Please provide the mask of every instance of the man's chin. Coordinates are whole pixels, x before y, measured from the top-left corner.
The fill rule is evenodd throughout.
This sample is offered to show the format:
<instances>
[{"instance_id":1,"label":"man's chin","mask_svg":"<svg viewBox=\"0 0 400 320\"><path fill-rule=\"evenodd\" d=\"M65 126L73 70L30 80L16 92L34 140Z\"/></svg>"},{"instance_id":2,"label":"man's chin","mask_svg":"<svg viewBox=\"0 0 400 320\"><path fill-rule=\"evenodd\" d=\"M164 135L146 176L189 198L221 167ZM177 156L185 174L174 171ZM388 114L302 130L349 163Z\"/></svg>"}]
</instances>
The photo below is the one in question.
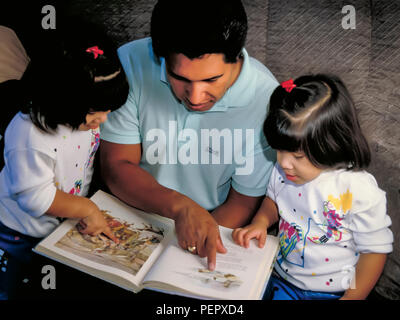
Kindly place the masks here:
<instances>
[{"instance_id":1,"label":"man's chin","mask_svg":"<svg viewBox=\"0 0 400 320\"><path fill-rule=\"evenodd\" d=\"M199 112L206 111L210 110L214 105L215 104L214 102L210 102L199 105L193 105L189 103L186 102L184 103L188 110L189 109L191 111L195 111Z\"/></svg>"}]
</instances>

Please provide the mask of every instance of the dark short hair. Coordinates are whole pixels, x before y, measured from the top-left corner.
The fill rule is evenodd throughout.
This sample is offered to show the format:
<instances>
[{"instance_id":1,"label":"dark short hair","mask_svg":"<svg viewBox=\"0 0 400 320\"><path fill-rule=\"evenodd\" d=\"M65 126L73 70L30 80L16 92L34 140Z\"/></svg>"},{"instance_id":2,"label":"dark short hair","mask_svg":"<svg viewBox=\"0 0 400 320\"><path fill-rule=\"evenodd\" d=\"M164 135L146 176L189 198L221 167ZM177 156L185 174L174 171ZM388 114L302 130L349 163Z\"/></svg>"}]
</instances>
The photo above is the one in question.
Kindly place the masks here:
<instances>
[{"instance_id":1,"label":"dark short hair","mask_svg":"<svg viewBox=\"0 0 400 320\"><path fill-rule=\"evenodd\" d=\"M67 125L76 130L86 119L86 115L90 112L114 110L124 104L128 96L129 86L117 54L117 47L101 28L93 24L74 19L73 24L59 30L58 40L45 48L40 55L35 55L22 79L27 92L27 104L21 107L21 111L29 114L34 124L39 128L48 132L57 128L59 124ZM95 45L104 53L95 57L95 53L85 51ZM96 82L101 77L105 77L115 75L108 80Z\"/></svg>"},{"instance_id":2,"label":"dark short hair","mask_svg":"<svg viewBox=\"0 0 400 320\"><path fill-rule=\"evenodd\" d=\"M191 59L198 58L205 54L220 53L225 55L225 62L230 63L235 63L240 55L242 49L245 43L247 32L247 18L245 10L240 0L203 0L199 1L179 0L159 0L155 6L152 14L151 23L151 33L153 49L156 56L167 58L170 54L177 53L181 53Z\"/></svg>"},{"instance_id":3,"label":"dark short hair","mask_svg":"<svg viewBox=\"0 0 400 320\"><path fill-rule=\"evenodd\" d=\"M333 168L360 169L368 166L371 159L369 145L361 130L353 101L349 92L341 80L333 75L318 74L298 77L294 82L296 86L291 92L287 92L282 86L278 86L271 96L268 115L264 123L264 133L269 144L274 149L292 152L303 151L312 164L321 168Z\"/></svg>"}]
</instances>

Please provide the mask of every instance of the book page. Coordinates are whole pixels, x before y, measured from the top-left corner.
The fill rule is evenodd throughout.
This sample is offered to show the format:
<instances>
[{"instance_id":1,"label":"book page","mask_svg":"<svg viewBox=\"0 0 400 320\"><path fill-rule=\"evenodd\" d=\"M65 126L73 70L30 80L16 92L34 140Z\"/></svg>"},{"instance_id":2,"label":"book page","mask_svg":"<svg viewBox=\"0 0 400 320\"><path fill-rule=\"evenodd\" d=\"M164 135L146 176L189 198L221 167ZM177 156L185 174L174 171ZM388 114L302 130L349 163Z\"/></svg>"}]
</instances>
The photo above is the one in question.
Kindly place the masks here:
<instances>
[{"instance_id":1,"label":"book page","mask_svg":"<svg viewBox=\"0 0 400 320\"><path fill-rule=\"evenodd\" d=\"M278 241L276 237L268 236L265 247L261 249L257 247L256 242L252 240L250 247L246 249L235 244L231 237L231 229L220 227L220 233L223 242L228 251L226 254L217 254L216 270L212 271L207 270L207 259L192 254L182 249L178 244L176 239L168 246L145 278L144 283L145 287L149 287L167 291L169 286L173 286L169 291L177 290L179 287L190 296L201 296L205 298L218 299L258 299L264 286L264 278L270 274L270 269L275 258L278 246ZM168 286L160 285L159 283L167 284Z\"/></svg>"},{"instance_id":2,"label":"book page","mask_svg":"<svg viewBox=\"0 0 400 320\"><path fill-rule=\"evenodd\" d=\"M83 270L88 270L87 267L123 277L137 286L140 285L146 273L165 247L167 243L173 235L173 222L162 217L146 213L128 206L114 197L99 190L91 199L102 210L109 225L119 241L118 245L103 235L93 236L81 234L77 228L78 220L67 220L47 238L40 243L39 247L45 247L55 253L57 257L61 256L80 265L84 266Z\"/></svg>"}]
</instances>

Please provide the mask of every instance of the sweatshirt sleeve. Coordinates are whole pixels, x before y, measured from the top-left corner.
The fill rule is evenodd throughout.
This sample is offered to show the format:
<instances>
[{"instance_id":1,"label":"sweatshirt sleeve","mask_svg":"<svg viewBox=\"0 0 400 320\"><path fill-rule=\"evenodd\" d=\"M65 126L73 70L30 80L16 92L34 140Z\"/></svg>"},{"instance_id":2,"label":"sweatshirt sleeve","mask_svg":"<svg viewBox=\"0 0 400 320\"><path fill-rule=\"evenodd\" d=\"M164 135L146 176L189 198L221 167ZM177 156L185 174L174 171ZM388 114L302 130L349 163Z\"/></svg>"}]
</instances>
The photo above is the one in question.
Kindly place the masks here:
<instances>
[{"instance_id":1,"label":"sweatshirt sleeve","mask_svg":"<svg viewBox=\"0 0 400 320\"><path fill-rule=\"evenodd\" d=\"M352 181L352 189L355 194L352 213L351 213L349 229L352 231L357 251L361 253L390 253L393 249L393 234L389 227L391 224L391 219L387 213L386 204L386 193L379 188L373 176L369 174L358 176L356 180Z\"/></svg>"},{"instance_id":2,"label":"sweatshirt sleeve","mask_svg":"<svg viewBox=\"0 0 400 320\"><path fill-rule=\"evenodd\" d=\"M278 190L276 183L277 185L277 180L280 175L279 174L277 164L275 163L270 177L269 182L267 189L266 196L267 196L275 202L276 202L277 194L277 188ZM278 187L280 187L279 184Z\"/></svg>"},{"instance_id":3,"label":"sweatshirt sleeve","mask_svg":"<svg viewBox=\"0 0 400 320\"><path fill-rule=\"evenodd\" d=\"M38 217L46 213L54 199L56 191L56 187L54 183L54 160L43 152L30 149L24 149L22 150L12 150L7 153L6 160L5 170L7 170L9 196L16 201L21 209L33 217Z\"/></svg>"}]
</instances>

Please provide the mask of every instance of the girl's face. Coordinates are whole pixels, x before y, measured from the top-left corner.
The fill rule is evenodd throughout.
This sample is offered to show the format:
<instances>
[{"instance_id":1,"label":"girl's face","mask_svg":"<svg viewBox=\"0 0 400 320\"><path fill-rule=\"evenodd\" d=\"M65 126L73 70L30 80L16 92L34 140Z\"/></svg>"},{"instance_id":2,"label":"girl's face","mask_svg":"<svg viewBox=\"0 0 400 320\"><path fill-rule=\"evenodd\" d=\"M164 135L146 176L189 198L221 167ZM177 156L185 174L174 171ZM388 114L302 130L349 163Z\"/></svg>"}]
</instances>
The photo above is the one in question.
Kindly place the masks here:
<instances>
[{"instance_id":1,"label":"girl's face","mask_svg":"<svg viewBox=\"0 0 400 320\"><path fill-rule=\"evenodd\" d=\"M86 122L81 124L79 127L80 132L81 131L85 131L98 128L100 124L105 122L107 120L107 116L110 112L110 110L106 111L101 111L89 112L86 116Z\"/></svg>"},{"instance_id":2,"label":"girl's face","mask_svg":"<svg viewBox=\"0 0 400 320\"><path fill-rule=\"evenodd\" d=\"M285 173L287 179L297 184L303 184L308 182L318 177L323 170L313 165L306 156L303 152L293 152L281 151L277 150L277 160L279 164Z\"/></svg>"}]
</instances>

